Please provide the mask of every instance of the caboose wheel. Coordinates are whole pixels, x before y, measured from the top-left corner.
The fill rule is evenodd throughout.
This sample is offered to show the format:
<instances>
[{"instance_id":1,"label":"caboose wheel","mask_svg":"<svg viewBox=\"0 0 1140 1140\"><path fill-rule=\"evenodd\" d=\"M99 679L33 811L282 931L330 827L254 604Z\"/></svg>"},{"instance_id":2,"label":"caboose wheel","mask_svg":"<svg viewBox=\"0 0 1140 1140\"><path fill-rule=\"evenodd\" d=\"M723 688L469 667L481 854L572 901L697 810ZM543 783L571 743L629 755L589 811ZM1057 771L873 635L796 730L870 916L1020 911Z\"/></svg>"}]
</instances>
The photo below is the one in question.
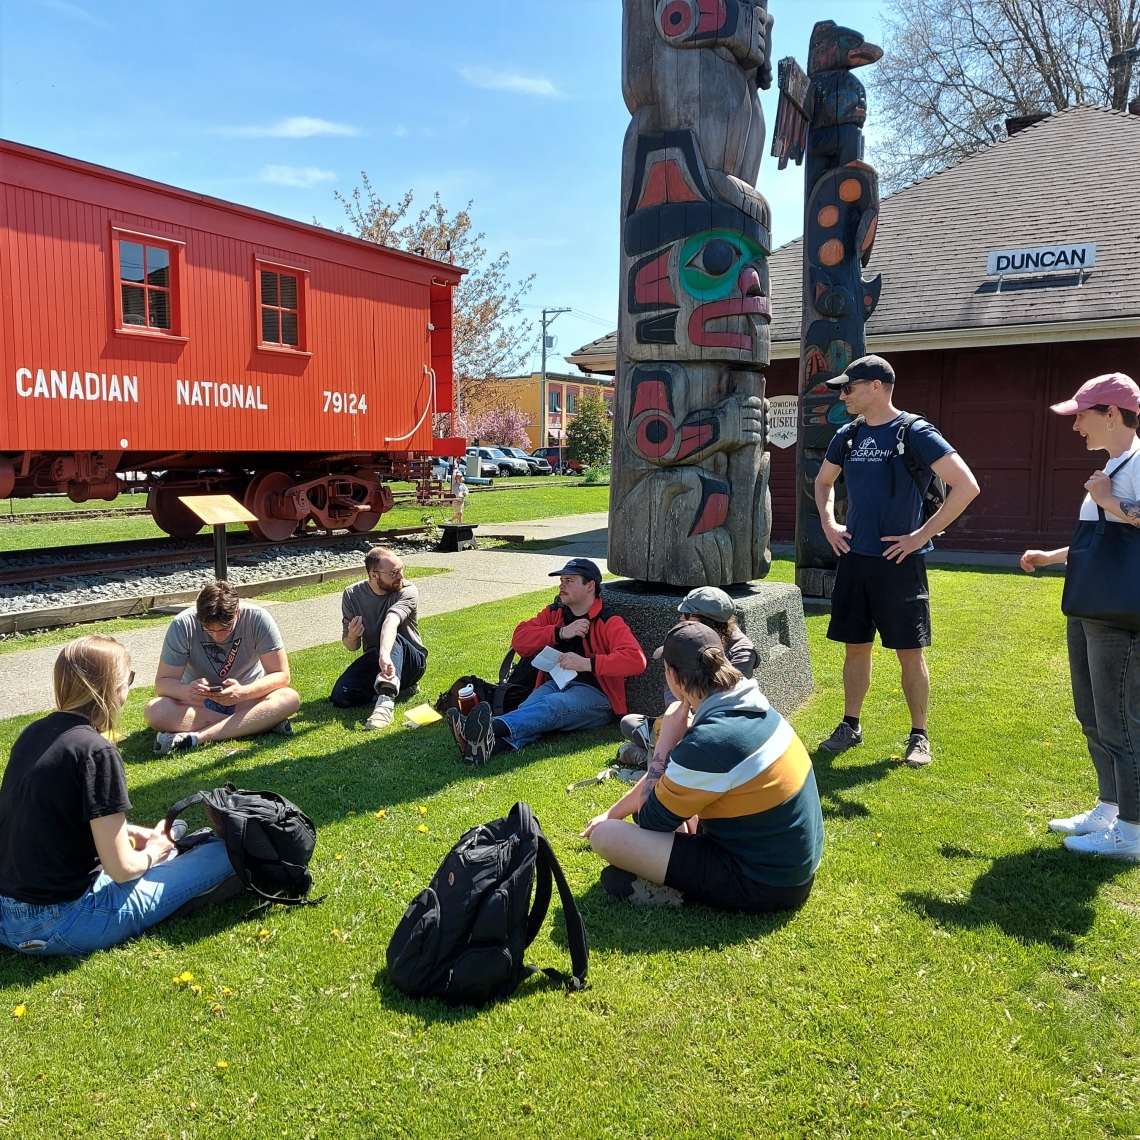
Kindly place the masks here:
<instances>
[{"instance_id":1,"label":"caboose wheel","mask_svg":"<svg viewBox=\"0 0 1140 1140\"><path fill-rule=\"evenodd\" d=\"M351 532L361 534L372 531L377 525L382 516L380 512L363 512L358 514L348 528Z\"/></svg>"},{"instance_id":2,"label":"caboose wheel","mask_svg":"<svg viewBox=\"0 0 1140 1140\"><path fill-rule=\"evenodd\" d=\"M147 505L157 526L169 535L176 538L191 538L203 528L203 522L178 499L179 490L172 488L151 487L148 493Z\"/></svg>"},{"instance_id":3,"label":"caboose wheel","mask_svg":"<svg viewBox=\"0 0 1140 1140\"><path fill-rule=\"evenodd\" d=\"M246 509L257 516L258 521L247 524L249 531L261 542L280 542L289 537L297 528L299 524L297 519L279 519L272 516L270 507L271 497L286 490L294 484L293 478L282 472L262 472L254 476L245 493L244 502Z\"/></svg>"}]
</instances>

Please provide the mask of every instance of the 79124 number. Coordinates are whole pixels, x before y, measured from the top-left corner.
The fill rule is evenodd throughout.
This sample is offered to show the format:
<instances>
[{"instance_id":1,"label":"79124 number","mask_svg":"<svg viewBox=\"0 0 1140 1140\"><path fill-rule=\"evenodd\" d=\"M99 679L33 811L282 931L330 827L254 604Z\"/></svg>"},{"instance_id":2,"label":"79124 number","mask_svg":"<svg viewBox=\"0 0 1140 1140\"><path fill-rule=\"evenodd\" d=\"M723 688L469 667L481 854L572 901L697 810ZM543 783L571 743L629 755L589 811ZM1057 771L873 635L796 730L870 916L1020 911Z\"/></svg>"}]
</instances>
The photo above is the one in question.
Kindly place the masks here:
<instances>
[{"instance_id":1,"label":"79124 number","mask_svg":"<svg viewBox=\"0 0 1140 1140\"><path fill-rule=\"evenodd\" d=\"M366 394L346 393L324 390L325 403L323 408L324 412L355 414L363 414L367 412Z\"/></svg>"}]
</instances>

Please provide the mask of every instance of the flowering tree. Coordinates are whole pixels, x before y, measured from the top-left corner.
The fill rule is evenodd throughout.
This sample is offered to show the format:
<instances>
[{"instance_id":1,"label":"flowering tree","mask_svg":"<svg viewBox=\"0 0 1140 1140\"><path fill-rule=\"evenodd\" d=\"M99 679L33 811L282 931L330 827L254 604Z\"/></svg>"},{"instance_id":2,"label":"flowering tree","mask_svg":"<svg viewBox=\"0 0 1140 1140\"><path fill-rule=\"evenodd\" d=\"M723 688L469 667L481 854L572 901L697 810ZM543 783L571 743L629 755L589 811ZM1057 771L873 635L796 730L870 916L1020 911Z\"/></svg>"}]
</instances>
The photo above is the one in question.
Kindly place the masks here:
<instances>
[{"instance_id":1,"label":"flowering tree","mask_svg":"<svg viewBox=\"0 0 1140 1140\"><path fill-rule=\"evenodd\" d=\"M455 424L456 434L471 440L478 438L483 445L520 447L528 451L533 447L527 430L531 425L531 418L516 406L504 405L479 411L468 416L458 415Z\"/></svg>"}]
</instances>

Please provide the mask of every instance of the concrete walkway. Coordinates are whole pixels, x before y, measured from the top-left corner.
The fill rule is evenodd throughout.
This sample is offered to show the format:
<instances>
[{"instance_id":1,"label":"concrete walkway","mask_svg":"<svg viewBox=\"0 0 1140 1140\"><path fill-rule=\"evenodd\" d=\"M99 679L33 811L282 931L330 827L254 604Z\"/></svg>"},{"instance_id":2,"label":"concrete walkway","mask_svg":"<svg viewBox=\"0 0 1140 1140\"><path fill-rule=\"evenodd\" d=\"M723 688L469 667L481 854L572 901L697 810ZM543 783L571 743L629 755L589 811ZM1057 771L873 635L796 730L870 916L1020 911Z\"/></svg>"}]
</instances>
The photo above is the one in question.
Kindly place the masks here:
<instances>
[{"instance_id":1,"label":"concrete walkway","mask_svg":"<svg viewBox=\"0 0 1140 1140\"><path fill-rule=\"evenodd\" d=\"M425 553L408 556L406 564L448 568L452 572L415 580L420 594L419 614L422 618L542 589L555 589L549 575L576 554L593 558L605 570L607 514L597 513L548 519L479 526L478 535L522 535L529 539L564 539L566 543L541 554L490 550L466 551L457 554ZM53 708L52 667L60 646L53 646L0 656L0 690L6 695L1 715L7 717L41 712ZM289 603L268 603L289 652L340 640L340 590L313 598ZM117 635L130 651L138 685L152 685L166 628L166 623Z\"/></svg>"}]
</instances>

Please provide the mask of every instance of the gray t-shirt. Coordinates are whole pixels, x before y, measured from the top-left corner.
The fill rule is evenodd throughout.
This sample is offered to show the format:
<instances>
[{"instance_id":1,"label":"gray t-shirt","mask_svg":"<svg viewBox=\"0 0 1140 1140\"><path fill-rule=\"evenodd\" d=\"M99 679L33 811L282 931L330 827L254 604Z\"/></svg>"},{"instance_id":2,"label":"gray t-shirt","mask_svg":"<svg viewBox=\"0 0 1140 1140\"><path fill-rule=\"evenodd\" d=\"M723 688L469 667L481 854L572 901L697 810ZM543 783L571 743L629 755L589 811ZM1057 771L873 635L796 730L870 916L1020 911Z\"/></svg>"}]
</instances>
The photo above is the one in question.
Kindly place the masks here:
<instances>
[{"instance_id":1,"label":"gray t-shirt","mask_svg":"<svg viewBox=\"0 0 1140 1140\"><path fill-rule=\"evenodd\" d=\"M399 633L415 646L426 653L418 628L418 588L407 582L398 592L377 594L366 579L345 588L342 597L342 638L347 636L350 620L359 615L363 620L362 650L375 649L379 644L381 627L386 616L391 612L399 616Z\"/></svg>"},{"instance_id":2,"label":"gray t-shirt","mask_svg":"<svg viewBox=\"0 0 1140 1140\"><path fill-rule=\"evenodd\" d=\"M215 685L231 678L242 684L249 684L265 674L260 659L261 655L284 647L283 639L272 617L261 607L243 605L239 609L233 633L225 642L216 642L203 629L194 609L185 610L173 620L167 630L160 657L162 664L184 667L183 684L202 678Z\"/></svg>"},{"instance_id":3,"label":"gray t-shirt","mask_svg":"<svg viewBox=\"0 0 1140 1140\"><path fill-rule=\"evenodd\" d=\"M739 626L730 637L725 648L725 653L728 660L745 678L751 679L758 660L758 654L752 641L746 636Z\"/></svg>"}]
</instances>

